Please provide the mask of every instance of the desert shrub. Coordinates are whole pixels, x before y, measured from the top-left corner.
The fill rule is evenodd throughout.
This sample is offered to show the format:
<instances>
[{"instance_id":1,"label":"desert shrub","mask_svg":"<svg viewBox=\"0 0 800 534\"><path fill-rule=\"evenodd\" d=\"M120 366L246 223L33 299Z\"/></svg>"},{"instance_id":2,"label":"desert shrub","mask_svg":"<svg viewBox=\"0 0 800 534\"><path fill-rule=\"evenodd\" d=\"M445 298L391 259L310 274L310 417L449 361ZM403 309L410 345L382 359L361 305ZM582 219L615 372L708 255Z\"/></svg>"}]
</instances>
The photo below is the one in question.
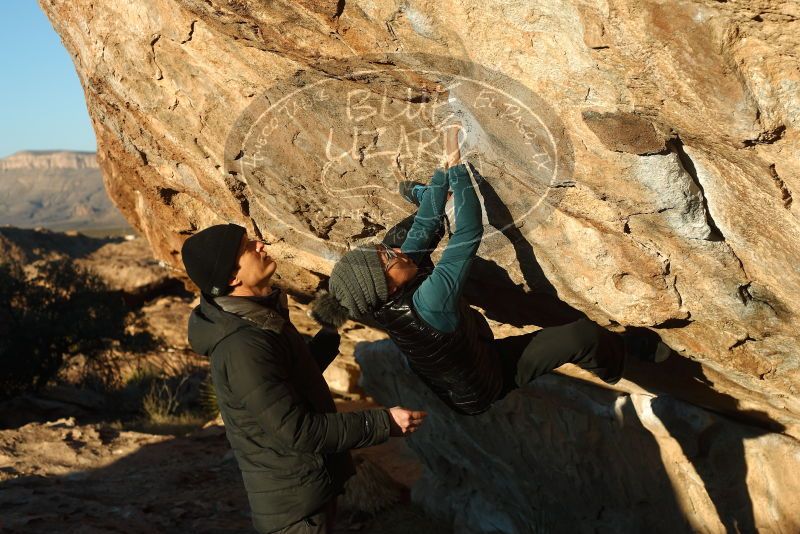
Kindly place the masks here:
<instances>
[{"instance_id":1,"label":"desert shrub","mask_svg":"<svg viewBox=\"0 0 800 534\"><path fill-rule=\"evenodd\" d=\"M0 264L0 370L0 399L41 388L57 373L68 357L80 354L91 358L114 344L146 345L148 341L139 336L131 336L126 333L127 308L120 293L109 290L98 276L81 268L69 259L42 262L36 265L35 274L26 274L20 265L9 262Z\"/></svg>"},{"instance_id":2,"label":"desert shrub","mask_svg":"<svg viewBox=\"0 0 800 534\"><path fill-rule=\"evenodd\" d=\"M192 392L192 383L198 378L190 374L167 377L163 376L151 382L148 390L141 400L141 409L142 417L133 423L130 427L149 433L179 435L197 428L208 420L202 409L198 410L192 397L197 395L197 391Z\"/></svg>"},{"instance_id":3,"label":"desert shrub","mask_svg":"<svg viewBox=\"0 0 800 534\"><path fill-rule=\"evenodd\" d=\"M108 399L108 404L112 411L119 412L141 412L144 397L150 392L156 382L163 378L162 371L151 365L146 365L137 368L120 383L115 383L109 387L107 382L103 384L102 391ZM121 378L118 371L116 379Z\"/></svg>"},{"instance_id":4,"label":"desert shrub","mask_svg":"<svg viewBox=\"0 0 800 534\"><path fill-rule=\"evenodd\" d=\"M200 387L199 403L203 414L210 418L213 418L217 416L219 412L218 398L215 390L210 372L208 372Z\"/></svg>"},{"instance_id":5,"label":"desert shrub","mask_svg":"<svg viewBox=\"0 0 800 534\"><path fill-rule=\"evenodd\" d=\"M125 378L124 384L124 388L139 390L143 392L147 391L151 388L152 384L162 378L162 371L151 365L145 365L135 368L131 374Z\"/></svg>"},{"instance_id":6,"label":"desert shrub","mask_svg":"<svg viewBox=\"0 0 800 534\"><path fill-rule=\"evenodd\" d=\"M181 407L181 396L182 390L186 384L189 376L184 376L176 386L172 386L167 379L152 383L150 389L143 399L142 404L142 408L149 421L156 423L162 423L177 415Z\"/></svg>"}]
</instances>

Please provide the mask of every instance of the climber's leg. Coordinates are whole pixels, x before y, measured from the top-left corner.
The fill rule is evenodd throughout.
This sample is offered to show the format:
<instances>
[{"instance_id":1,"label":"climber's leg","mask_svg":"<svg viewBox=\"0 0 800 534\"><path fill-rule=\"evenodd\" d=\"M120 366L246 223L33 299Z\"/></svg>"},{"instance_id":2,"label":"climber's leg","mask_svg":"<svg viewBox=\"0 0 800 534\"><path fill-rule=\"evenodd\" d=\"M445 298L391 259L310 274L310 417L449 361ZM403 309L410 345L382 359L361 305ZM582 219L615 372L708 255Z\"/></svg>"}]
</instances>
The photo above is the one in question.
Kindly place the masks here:
<instances>
[{"instance_id":1,"label":"climber's leg","mask_svg":"<svg viewBox=\"0 0 800 534\"><path fill-rule=\"evenodd\" d=\"M624 340L626 353L643 361L658 363L665 361L673 351L667 344L663 342L658 334L649 329L641 327L628 327L622 335Z\"/></svg>"},{"instance_id":2,"label":"climber's leg","mask_svg":"<svg viewBox=\"0 0 800 534\"><path fill-rule=\"evenodd\" d=\"M542 329L526 336L514 336L522 339L518 341L505 341L509 348L519 349L521 344L527 340L527 344L522 348L516 365L514 381L517 386L523 386L541 375L549 372L565 363L572 363L591 371L608 383L614 383L621 378L624 365L624 344L620 335L606 330L588 319L582 318L571 323ZM508 354L509 350L502 347L504 340L498 340L499 352Z\"/></svg>"},{"instance_id":3,"label":"climber's leg","mask_svg":"<svg viewBox=\"0 0 800 534\"><path fill-rule=\"evenodd\" d=\"M501 396L505 396L508 392L517 387L516 380L517 366L521 356L537 332L527 334L507 337L493 340L492 344L500 359L501 365L503 372L504 391Z\"/></svg>"}]
</instances>

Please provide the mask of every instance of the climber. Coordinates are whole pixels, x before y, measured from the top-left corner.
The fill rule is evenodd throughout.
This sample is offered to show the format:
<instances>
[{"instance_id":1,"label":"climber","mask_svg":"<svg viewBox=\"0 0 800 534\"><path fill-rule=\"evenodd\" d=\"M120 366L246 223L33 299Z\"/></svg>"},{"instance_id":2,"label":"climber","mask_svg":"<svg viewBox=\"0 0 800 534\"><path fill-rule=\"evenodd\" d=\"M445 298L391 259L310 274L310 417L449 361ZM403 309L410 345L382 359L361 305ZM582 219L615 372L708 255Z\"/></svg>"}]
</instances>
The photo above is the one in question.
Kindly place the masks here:
<instances>
[{"instance_id":1,"label":"climber","mask_svg":"<svg viewBox=\"0 0 800 534\"><path fill-rule=\"evenodd\" d=\"M233 224L211 226L189 237L182 247L182 257L188 276L201 290L200 303L190 314L187 336L194 351L210 357L210 373L227 436L236 457L248 494L253 524L258 532L332 532L337 496L355 470L348 450L383 443L391 436L405 436L417 430L424 420L425 413L399 407L338 413L322 373L338 354L340 337L337 331L323 328L307 345L290 320L286 295L270 283L277 264L266 252L263 241L248 238L244 227Z\"/></svg>"},{"instance_id":2,"label":"climber","mask_svg":"<svg viewBox=\"0 0 800 534\"><path fill-rule=\"evenodd\" d=\"M611 385L621 379L626 352L644 359L657 360L667 348L652 336L636 333L622 336L606 330L584 317L566 325L545 328L532 333L495 340L486 319L460 297L482 237L482 207L475 190L475 181L483 179L473 165L461 163L458 142L459 125L455 124L445 132L446 170L436 169L429 185L401 183L401 194L419 206L412 226L400 248L393 248L383 244L360 247L345 254L332 269L327 292L321 292L312 304L311 314L322 324L338 328L349 317L376 321L404 353L409 367L447 404L456 411L472 415L483 412L512 389L521 386L565 363L573 363L591 371ZM441 258L432 270L419 268L441 236L448 189L453 194L456 227Z\"/></svg>"}]
</instances>

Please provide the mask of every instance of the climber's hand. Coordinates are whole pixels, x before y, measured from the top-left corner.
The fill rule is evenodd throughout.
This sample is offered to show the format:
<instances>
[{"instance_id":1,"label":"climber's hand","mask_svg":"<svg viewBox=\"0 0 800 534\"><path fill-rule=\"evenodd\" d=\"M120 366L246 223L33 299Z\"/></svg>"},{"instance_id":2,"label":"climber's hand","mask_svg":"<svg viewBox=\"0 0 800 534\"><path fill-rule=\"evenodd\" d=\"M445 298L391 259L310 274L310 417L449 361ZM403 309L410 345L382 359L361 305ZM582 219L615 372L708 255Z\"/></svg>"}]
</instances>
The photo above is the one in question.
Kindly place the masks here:
<instances>
[{"instance_id":1,"label":"climber's hand","mask_svg":"<svg viewBox=\"0 0 800 534\"><path fill-rule=\"evenodd\" d=\"M446 168L460 164L460 158L461 160L458 138L459 132L462 128L461 122L457 122L444 126L444 144L445 150Z\"/></svg>"},{"instance_id":2,"label":"climber's hand","mask_svg":"<svg viewBox=\"0 0 800 534\"><path fill-rule=\"evenodd\" d=\"M388 410L390 417L390 436L397 437L404 437L416 431L420 426L428 413L421 411L414 411L399 407L394 407Z\"/></svg>"}]
</instances>

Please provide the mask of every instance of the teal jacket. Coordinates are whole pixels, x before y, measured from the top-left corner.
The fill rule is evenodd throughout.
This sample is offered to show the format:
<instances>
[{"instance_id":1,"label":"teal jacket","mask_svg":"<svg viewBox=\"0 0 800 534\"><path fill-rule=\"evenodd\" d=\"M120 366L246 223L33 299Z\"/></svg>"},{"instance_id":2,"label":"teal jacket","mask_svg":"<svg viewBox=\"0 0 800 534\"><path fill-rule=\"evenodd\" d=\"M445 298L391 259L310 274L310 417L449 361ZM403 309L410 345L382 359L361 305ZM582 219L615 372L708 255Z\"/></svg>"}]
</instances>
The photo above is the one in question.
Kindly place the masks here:
<instances>
[{"instance_id":1,"label":"teal jacket","mask_svg":"<svg viewBox=\"0 0 800 534\"><path fill-rule=\"evenodd\" d=\"M480 180L477 170L468 162L450 168L445 172L440 169L436 170L428 187L421 193L420 206L408 235L400 249L418 263L435 245L438 230L443 221L448 190L452 190L455 212L455 230L435 268L413 295L413 307L423 320L441 332L453 332L459 324L458 304L483 235L482 208L469 172Z\"/></svg>"}]
</instances>

